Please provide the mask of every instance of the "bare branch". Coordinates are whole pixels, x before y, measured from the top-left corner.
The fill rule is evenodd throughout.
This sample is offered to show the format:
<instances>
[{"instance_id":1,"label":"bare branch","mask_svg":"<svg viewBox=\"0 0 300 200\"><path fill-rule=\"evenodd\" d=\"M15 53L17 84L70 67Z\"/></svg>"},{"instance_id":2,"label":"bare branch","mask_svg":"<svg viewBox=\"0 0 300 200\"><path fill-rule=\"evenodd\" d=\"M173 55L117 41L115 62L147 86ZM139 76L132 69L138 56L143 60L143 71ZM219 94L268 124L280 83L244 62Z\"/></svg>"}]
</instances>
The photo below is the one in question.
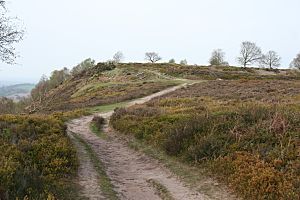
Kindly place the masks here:
<instances>
[{"instance_id":1,"label":"bare branch","mask_svg":"<svg viewBox=\"0 0 300 200\"><path fill-rule=\"evenodd\" d=\"M19 42L23 39L24 31L18 28L18 26L14 23L16 19L17 18L6 17L4 13L0 15L0 60L8 64L13 64L16 58L17 58L17 54L14 45L15 44ZM5 2L6 1L0 0L0 6L4 7Z\"/></svg>"},{"instance_id":2,"label":"bare branch","mask_svg":"<svg viewBox=\"0 0 300 200\"><path fill-rule=\"evenodd\" d=\"M147 52L145 55L145 60L150 61L152 63L154 63L160 61L162 58L157 54L159 53L153 52Z\"/></svg>"},{"instance_id":3,"label":"bare branch","mask_svg":"<svg viewBox=\"0 0 300 200\"><path fill-rule=\"evenodd\" d=\"M297 55L293 60L290 65L291 69L292 68L300 69L300 53L298 54Z\"/></svg>"},{"instance_id":4,"label":"bare branch","mask_svg":"<svg viewBox=\"0 0 300 200\"><path fill-rule=\"evenodd\" d=\"M257 44L247 41L242 43L241 48L240 57L238 57L238 62L245 67L250 64L252 64L259 61L261 59L262 55L261 49L260 48L255 45Z\"/></svg>"},{"instance_id":5,"label":"bare branch","mask_svg":"<svg viewBox=\"0 0 300 200\"><path fill-rule=\"evenodd\" d=\"M4 0L0 0L0 6L2 6L2 8L6 9L5 8L5 1Z\"/></svg>"},{"instance_id":6,"label":"bare branch","mask_svg":"<svg viewBox=\"0 0 300 200\"><path fill-rule=\"evenodd\" d=\"M124 60L124 56L122 52L120 51L118 51L118 52L114 54L113 58L113 62L115 63L119 63L122 62L123 58Z\"/></svg>"},{"instance_id":7,"label":"bare branch","mask_svg":"<svg viewBox=\"0 0 300 200\"><path fill-rule=\"evenodd\" d=\"M269 67L267 68L273 69L275 67L279 67L280 65L281 57L274 51L268 51L266 54L262 55L262 56L260 60L260 65L264 67Z\"/></svg>"}]
</instances>

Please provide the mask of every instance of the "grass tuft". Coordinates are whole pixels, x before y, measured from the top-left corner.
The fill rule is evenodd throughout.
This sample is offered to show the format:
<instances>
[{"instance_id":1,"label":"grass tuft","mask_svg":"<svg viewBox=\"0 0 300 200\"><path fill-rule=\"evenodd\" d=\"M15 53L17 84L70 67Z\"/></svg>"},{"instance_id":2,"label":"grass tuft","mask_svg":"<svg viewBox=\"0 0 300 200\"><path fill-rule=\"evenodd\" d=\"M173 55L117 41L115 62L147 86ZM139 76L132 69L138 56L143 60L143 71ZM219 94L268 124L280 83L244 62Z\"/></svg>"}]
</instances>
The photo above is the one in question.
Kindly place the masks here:
<instances>
[{"instance_id":1,"label":"grass tuft","mask_svg":"<svg viewBox=\"0 0 300 200\"><path fill-rule=\"evenodd\" d=\"M150 179L146 181L151 185L151 186L155 188L156 192L161 199L164 200L174 200L174 198L172 197L170 193L164 185L153 179Z\"/></svg>"}]
</instances>

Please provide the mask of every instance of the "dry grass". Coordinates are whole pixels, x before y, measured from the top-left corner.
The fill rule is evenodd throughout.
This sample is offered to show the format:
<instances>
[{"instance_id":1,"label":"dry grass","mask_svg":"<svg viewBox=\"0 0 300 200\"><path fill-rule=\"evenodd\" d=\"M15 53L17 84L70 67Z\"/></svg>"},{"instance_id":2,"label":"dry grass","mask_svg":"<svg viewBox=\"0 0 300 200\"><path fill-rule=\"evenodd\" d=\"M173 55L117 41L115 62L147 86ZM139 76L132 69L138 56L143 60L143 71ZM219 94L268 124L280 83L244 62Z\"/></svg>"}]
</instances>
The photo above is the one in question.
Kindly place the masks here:
<instances>
[{"instance_id":1,"label":"dry grass","mask_svg":"<svg viewBox=\"0 0 300 200\"><path fill-rule=\"evenodd\" d=\"M132 67L126 68L117 68L109 71L101 72L93 71L94 69L90 70L94 73L88 72L78 75L67 81L58 87L50 91L43 100L42 102L37 102L31 107L37 107L36 111L45 112L62 111L110 104L122 102L133 99L145 96L175 85L179 83L178 81L174 81L145 70Z\"/></svg>"},{"instance_id":2,"label":"dry grass","mask_svg":"<svg viewBox=\"0 0 300 200\"><path fill-rule=\"evenodd\" d=\"M168 154L185 162L201 166L205 165L215 176L226 183L242 197L246 199L297 199L300 195L299 189L300 171L299 147L300 115L299 102L300 82L296 81L262 80L250 80L248 81L211 81L187 87L151 101L144 105L140 105L125 109L118 109L111 119L111 123L114 128L121 132L134 135L137 139L161 149Z\"/></svg>"}]
</instances>

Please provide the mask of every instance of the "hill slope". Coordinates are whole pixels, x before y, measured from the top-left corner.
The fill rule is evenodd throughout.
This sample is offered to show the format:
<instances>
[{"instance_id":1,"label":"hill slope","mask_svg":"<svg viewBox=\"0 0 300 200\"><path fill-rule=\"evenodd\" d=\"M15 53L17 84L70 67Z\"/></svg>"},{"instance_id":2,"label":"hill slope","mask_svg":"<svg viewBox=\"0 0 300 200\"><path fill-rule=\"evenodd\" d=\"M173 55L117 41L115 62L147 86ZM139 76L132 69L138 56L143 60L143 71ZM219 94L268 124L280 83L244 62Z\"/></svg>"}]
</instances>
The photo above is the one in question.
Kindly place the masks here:
<instances>
[{"instance_id":1,"label":"hill slope","mask_svg":"<svg viewBox=\"0 0 300 200\"><path fill-rule=\"evenodd\" d=\"M140 68L133 66L124 66L120 65L116 66L108 66L104 63L99 63L94 67L84 71L72 77L56 88L47 93L47 95L39 102L34 102L31 109L38 111L47 112L62 110L69 110L88 107L121 102L145 96L147 95L177 84L181 82L180 80L175 80L166 76L164 76L146 69Z\"/></svg>"},{"instance_id":2,"label":"hill slope","mask_svg":"<svg viewBox=\"0 0 300 200\"><path fill-rule=\"evenodd\" d=\"M193 66L173 64L164 63L160 64L138 63L125 63L116 65L104 63L99 63L94 67L90 68L72 77L54 89L47 93L45 97L32 105L31 110L37 111L48 112L62 110L69 110L94 106L117 103L141 97L180 83L182 79L205 80L211 80L222 79L226 80L245 79L253 80L254 79L266 79L270 80L274 79L287 80L285 79L294 80L300 78L290 70L285 70L269 71L264 69L229 67L217 67Z\"/></svg>"}]
</instances>

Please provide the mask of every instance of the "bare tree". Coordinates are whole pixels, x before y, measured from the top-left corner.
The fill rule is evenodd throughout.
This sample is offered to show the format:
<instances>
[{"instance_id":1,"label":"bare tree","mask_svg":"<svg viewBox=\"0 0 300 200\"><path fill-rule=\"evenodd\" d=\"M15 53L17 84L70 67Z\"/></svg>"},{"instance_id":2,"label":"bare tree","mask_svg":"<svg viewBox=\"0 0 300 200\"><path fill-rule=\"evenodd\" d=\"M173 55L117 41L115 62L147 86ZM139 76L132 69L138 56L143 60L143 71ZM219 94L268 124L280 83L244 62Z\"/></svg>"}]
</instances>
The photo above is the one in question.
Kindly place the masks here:
<instances>
[{"instance_id":1,"label":"bare tree","mask_svg":"<svg viewBox=\"0 0 300 200\"><path fill-rule=\"evenodd\" d=\"M152 63L154 63L161 60L162 58L157 54L159 53L153 52L148 52L146 53L145 54L145 60L150 61Z\"/></svg>"},{"instance_id":2,"label":"bare tree","mask_svg":"<svg viewBox=\"0 0 300 200\"><path fill-rule=\"evenodd\" d=\"M290 65L291 68L295 68L300 70L300 53L298 54L297 55L293 60Z\"/></svg>"},{"instance_id":3,"label":"bare tree","mask_svg":"<svg viewBox=\"0 0 300 200\"><path fill-rule=\"evenodd\" d=\"M270 67L268 68L273 69L275 67L279 67L280 65L281 57L274 51L269 51L265 54L263 54L260 60L260 65L264 67Z\"/></svg>"},{"instance_id":4,"label":"bare tree","mask_svg":"<svg viewBox=\"0 0 300 200\"><path fill-rule=\"evenodd\" d=\"M9 64L13 64L17 56L14 44L19 42L23 39L24 31L18 28L18 26L13 22L17 19L9 17L5 16L6 11L4 5L5 5L5 1L0 1L0 6L2 6L0 13L0 57L1 61L6 63Z\"/></svg>"},{"instance_id":5,"label":"bare tree","mask_svg":"<svg viewBox=\"0 0 300 200\"><path fill-rule=\"evenodd\" d=\"M4 0L0 0L0 7L1 5L4 9L5 7L5 1Z\"/></svg>"},{"instance_id":6,"label":"bare tree","mask_svg":"<svg viewBox=\"0 0 300 200\"><path fill-rule=\"evenodd\" d=\"M115 63L119 63L123 61L124 57L123 53L120 51L118 51L118 52L114 54L113 58L113 62Z\"/></svg>"},{"instance_id":7,"label":"bare tree","mask_svg":"<svg viewBox=\"0 0 300 200\"><path fill-rule=\"evenodd\" d=\"M256 44L252 42L246 41L247 42L243 42L241 46L240 57L238 57L238 62L245 67L248 65L252 64L259 61L261 59L262 55L261 49L257 46L256 45Z\"/></svg>"},{"instance_id":8,"label":"bare tree","mask_svg":"<svg viewBox=\"0 0 300 200\"><path fill-rule=\"evenodd\" d=\"M225 53L222 49L217 49L213 51L211 57L209 61L210 64L215 66L228 65L228 64L229 63L224 61Z\"/></svg>"}]
</instances>

